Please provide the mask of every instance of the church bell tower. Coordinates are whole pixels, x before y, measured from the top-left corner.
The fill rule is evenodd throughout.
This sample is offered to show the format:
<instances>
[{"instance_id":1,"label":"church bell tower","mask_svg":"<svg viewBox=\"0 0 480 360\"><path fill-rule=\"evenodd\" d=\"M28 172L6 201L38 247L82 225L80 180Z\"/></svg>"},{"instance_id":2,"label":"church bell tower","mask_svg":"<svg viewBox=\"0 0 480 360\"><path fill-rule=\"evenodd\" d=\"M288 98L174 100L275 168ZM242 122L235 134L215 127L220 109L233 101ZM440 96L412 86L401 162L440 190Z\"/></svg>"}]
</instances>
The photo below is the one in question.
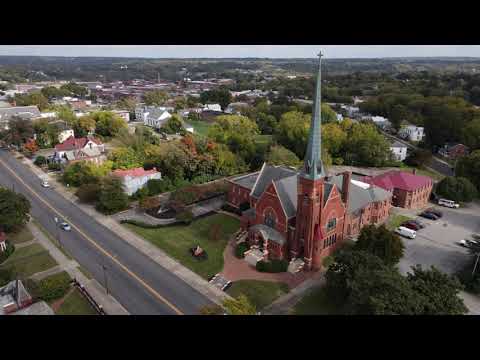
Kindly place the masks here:
<instances>
[{"instance_id":1,"label":"church bell tower","mask_svg":"<svg viewBox=\"0 0 480 360\"><path fill-rule=\"evenodd\" d=\"M321 158L321 61L323 54L320 52L319 57L318 70L312 116L307 148L304 160L304 165L298 177L297 188L297 208L295 234L295 240L291 250L291 257L294 258L303 256L306 270L312 269L312 260L315 249L315 240L321 237L321 228L320 228L323 203L324 189L324 178L326 174L323 165Z\"/></svg>"}]
</instances>

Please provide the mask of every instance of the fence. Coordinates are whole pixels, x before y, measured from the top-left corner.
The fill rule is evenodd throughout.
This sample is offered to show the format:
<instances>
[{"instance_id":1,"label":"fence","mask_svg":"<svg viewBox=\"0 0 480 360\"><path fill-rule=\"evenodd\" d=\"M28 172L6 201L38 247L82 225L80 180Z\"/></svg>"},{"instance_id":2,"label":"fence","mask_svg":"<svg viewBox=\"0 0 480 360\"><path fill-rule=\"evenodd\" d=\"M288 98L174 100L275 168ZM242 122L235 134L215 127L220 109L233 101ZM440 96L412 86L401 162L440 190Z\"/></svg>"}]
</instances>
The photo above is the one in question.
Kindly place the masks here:
<instances>
[{"instance_id":1,"label":"fence","mask_svg":"<svg viewBox=\"0 0 480 360\"><path fill-rule=\"evenodd\" d=\"M96 302L88 292L83 285L82 285L75 279L73 279L72 282L73 284L87 300L90 304L97 312L100 315L107 315L107 314L101 305Z\"/></svg>"}]
</instances>

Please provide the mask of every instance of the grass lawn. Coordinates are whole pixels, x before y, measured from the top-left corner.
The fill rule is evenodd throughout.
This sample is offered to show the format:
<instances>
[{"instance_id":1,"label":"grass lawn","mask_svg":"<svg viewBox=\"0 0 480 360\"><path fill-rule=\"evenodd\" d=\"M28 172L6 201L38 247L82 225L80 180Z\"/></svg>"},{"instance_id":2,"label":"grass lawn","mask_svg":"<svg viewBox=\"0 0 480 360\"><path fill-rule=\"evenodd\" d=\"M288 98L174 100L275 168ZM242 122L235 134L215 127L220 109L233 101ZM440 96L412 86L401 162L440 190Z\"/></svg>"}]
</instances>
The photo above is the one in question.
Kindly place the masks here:
<instances>
[{"instance_id":1,"label":"grass lawn","mask_svg":"<svg viewBox=\"0 0 480 360\"><path fill-rule=\"evenodd\" d=\"M420 167L416 168L416 173L419 175L427 176L432 178L433 179L439 181L446 177L445 176L437 172L422 166L423 167ZM398 170L411 172L414 167L406 166L407 165L400 167Z\"/></svg>"},{"instance_id":2,"label":"grass lawn","mask_svg":"<svg viewBox=\"0 0 480 360\"><path fill-rule=\"evenodd\" d=\"M45 248L39 244L36 243L16 250L2 265L2 267L14 268L17 273L22 277L28 277L36 273L47 270L57 265L57 262L53 259Z\"/></svg>"},{"instance_id":3,"label":"grass lawn","mask_svg":"<svg viewBox=\"0 0 480 360\"><path fill-rule=\"evenodd\" d=\"M147 229L129 224L123 224L128 228L163 250L170 256L177 260L182 264L206 279L222 270L223 266L223 252L228 242L229 237L240 227L240 221L233 217L223 214L216 214L196 220L187 226L182 225L172 226L156 229ZM206 251L208 256L208 260L198 260L192 257L188 249L198 245ZM220 224L220 232L217 240L212 240L210 237L212 226L216 224Z\"/></svg>"},{"instance_id":4,"label":"grass lawn","mask_svg":"<svg viewBox=\"0 0 480 360\"><path fill-rule=\"evenodd\" d=\"M392 230L393 230L399 226L400 226L400 224L408 220L411 220L412 218L407 216L395 214L392 214L387 221L386 225L387 229Z\"/></svg>"},{"instance_id":5,"label":"grass lawn","mask_svg":"<svg viewBox=\"0 0 480 360\"><path fill-rule=\"evenodd\" d=\"M241 281L234 282L230 288L226 292L233 297L237 297L241 294L244 294L256 307L258 311L270 304L276 299L290 290L287 285L283 283L253 280L239 280Z\"/></svg>"},{"instance_id":6,"label":"grass lawn","mask_svg":"<svg viewBox=\"0 0 480 360\"><path fill-rule=\"evenodd\" d=\"M76 287L70 293L66 295L64 301L57 311L55 315L97 315L96 311L92 307L90 304L80 292Z\"/></svg>"},{"instance_id":7,"label":"grass lawn","mask_svg":"<svg viewBox=\"0 0 480 360\"><path fill-rule=\"evenodd\" d=\"M201 135L206 136L211 125L212 124L205 121L193 121L187 120L187 124L190 124L194 129L195 133L197 133Z\"/></svg>"},{"instance_id":8,"label":"grass lawn","mask_svg":"<svg viewBox=\"0 0 480 360\"><path fill-rule=\"evenodd\" d=\"M298 315L340 315L342 314L338 306L332 298L328 296L326 292L324 286L313 290L305 296L297 303L293 309L293 314Z\"/></svg>"},{"instance_id":9,"label":"grass lawn","mask_svg":"<svg viewBox=\"0 0 480 360\"><path fill-rule=\"evenodd\" d=\"M33 219L32 220L33 222L37 227L50 241L53 244L70 260L73 260L73 258L67 253L63 247L59 246L58 240L53 237L37 220Z\"/></svg>"},{"instance_id":10,"label":"grass lawn","mask_svg":"<svg viewBox=\"0 0 480 360\"><path fill-rule=\"evenodd\" d=\"M30 241L32 241L34 238L32 234L29 229L25 226L22 229L17 232L8 234L8 240L13 244L18 244Z\"/></svg>"}]
</instances>

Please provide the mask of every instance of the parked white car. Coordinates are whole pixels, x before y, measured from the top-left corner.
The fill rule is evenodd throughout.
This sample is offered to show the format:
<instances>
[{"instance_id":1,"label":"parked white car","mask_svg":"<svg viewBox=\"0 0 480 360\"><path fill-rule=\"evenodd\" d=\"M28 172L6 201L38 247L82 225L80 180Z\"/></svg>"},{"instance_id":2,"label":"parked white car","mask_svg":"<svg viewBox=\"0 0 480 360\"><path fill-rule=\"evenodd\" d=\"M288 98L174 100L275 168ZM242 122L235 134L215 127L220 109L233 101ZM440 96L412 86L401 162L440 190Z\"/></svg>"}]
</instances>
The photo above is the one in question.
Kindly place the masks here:
<instances>
[{"instance_id":1,"label":"parked white car","mask_svg":"<svg viewBox=\"0 0 480 360\"><path fill-rule=\"evenodd\" d=\"M42 182L42 186L45 188L49 188L50 186L50 185L47 180L43 180Z\"/></svg>"},{"instance_id":2,"label":"parked white car","mask_svg":"<svg viewBox=\"0 0 480 360\"><path fill-rule=\"evenodd\" d=\"M395 228L395 233L396 233L400 235L411 239L415 239L416 235L416 231L402 226L401 226L396 229Z\"/></svg>"},{"instance_id":3,"label":"parked white car","mask_svg":"<svg viewBox=\"0 0 480 360\"><path fill-rule=\"evenodd\" d=\"M451 200L443 199L439 199L438 202L439 205L451 208L459 208L460 205Z\"/></svg>"},{"instance_id":4,"label":"parked white car","mask_svg":"<svg viewBox=\"0 0 480 360\"><path fill-rule=\"evenodd\" d=\"M62 225L60 225L63 230L66 231L71 231L71 227L68 223L64 222L62 223L60 224Z\"/></svg>"}]
</instances>

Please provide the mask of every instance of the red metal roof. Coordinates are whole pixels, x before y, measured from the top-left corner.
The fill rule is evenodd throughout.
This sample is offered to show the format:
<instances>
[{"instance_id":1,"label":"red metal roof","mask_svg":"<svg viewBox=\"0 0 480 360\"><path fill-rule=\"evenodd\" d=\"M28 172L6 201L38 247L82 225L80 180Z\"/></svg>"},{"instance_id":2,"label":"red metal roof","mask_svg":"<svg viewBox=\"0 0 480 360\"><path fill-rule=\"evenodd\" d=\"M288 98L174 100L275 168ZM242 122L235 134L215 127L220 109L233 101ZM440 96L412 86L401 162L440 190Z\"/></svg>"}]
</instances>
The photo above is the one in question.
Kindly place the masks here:
<instances>
[{"instance_id":1,"label":"red metal roof","mask_svg":"<svg viewBox=\"0 0 480 360\"><path fill-rule=\"evenodd\" d=\"M90 140L96 144L101 146L102 142L100 140L93 137L74 138L73 136L68 137L63 143L56 145L55 148L58 151L65 151L84 148L88 141Z\"/></svg>"},{"instance_id":2,"label":"red metal roof","mask_svg":"<svg viewBox=\"0 0 480 360\"><path fill-rule=\"evenodd\" d=\"M117 170L113 171L113 175L123 177L129 176L134 177L142 177L147 175L151 175L157 173L157 170L154 168L150 170L145 170L142 168L133 168L135 169L121 170Z\"/></svg>"},{"instance_id":3,"label":"red metal roof","mask_svg":"<svg viewBox=\"0 0 480 360\"><path fill-rule=\"evenodd\" d=\"M426 176L417 175L409 172L399 171L391 171L381 175L373 177L365 177L363 180L364 182L378 186L388 191L390 191L396 188L403 190L412 191L432 183L432 179Z\"/></svg>"}]
</instances>

